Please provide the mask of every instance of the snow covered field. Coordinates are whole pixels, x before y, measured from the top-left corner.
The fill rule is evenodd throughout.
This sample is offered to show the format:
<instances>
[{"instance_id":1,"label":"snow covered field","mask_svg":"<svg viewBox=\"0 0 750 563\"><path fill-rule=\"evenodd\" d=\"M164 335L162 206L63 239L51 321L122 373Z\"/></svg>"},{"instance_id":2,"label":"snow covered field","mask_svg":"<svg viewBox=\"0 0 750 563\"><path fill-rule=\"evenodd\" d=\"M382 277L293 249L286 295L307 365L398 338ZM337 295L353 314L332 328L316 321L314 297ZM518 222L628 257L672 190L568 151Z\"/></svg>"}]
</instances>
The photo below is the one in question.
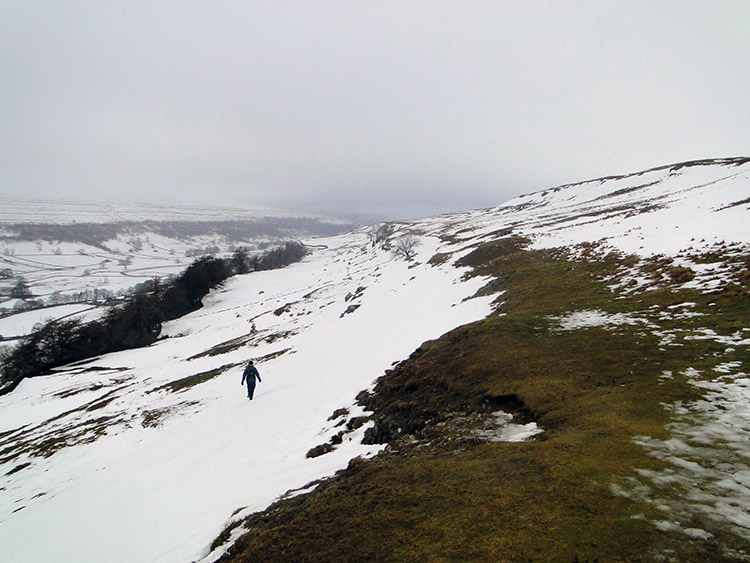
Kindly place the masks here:
<instances>
[{"instance_id":1,"label":"snow covered field","mask_svg":"<svg viewBox=\"0 0 750 563\"><path fill-rule=\"evenodd\" d=\"M693 260L698 253L720 249L724 257L747 252L750 241L750 163L730 161L710 165L664 168L629 176L567 186L517 198L497 208L400 223L397 229L419 236L418 256L410 263L368 243L365 230L317 241L316 251L300 263L279 270L234 277L207 298L202 309L164 326L164 338L149 348L112 354L60 370L57 375L24 380L16 391L0 399L0 540L7 560L182 562L209 558L209 544L229 520L264 508L277 497L346 466L351 457L375 455L379 448L360 444L366 426L351 431L333 452L307 459L307 450L327 442L345 420L361 415L355 396L424 341L489 314L494 296L469 298L488 280L468 278L452 263L479 243L512 234L528 236L536 248L551 247L595 243L596 252L627 251L646 258L663 252L677 263L695 267L696 277L686 282L708 293L737 273L736 265L719 261L708 267ZM745 451L750 387L741 366L716 360L715 371L696 374L696 386L706 391L705 398L690 405L666 405L675 415L675 442L636 437L635 442L675 464L672 474L642 476L646 481L690 480L699 476L719 491L711 498L687 499L679 511L706 510L750 528L742 515L750 503ZM688 302L673 307L618 316L595 310L571 311L557 318L560 331L633 324L658 334L669 347L678 338L714 338L731 348L750 346L750 326L733 335L717 335L707 326L704 332L686 335L658 329L658 321L697 315ZM253 357L263 378L251 403L239 385L243 363ZM730 444L732 455L718 464L714 450L687 442L719 435ZM640 279L636 268L609 282L616 292L659 281ZM677 507L665 511L664 527L682 529ZM347 407L347 416L331 420L332 412ZM438 253L452 253L452 259L428 261Z\"/></svg>"},{"instance_id":2,"label":"snow covered field","mask_svg":"<svg viewBox=\"0 0 750 563\"><path fill-rule=\"evenodd\" d=\"M92 305L82 304L71 304L32 310L2 318L0 318L0 335L24 335L29 333L36 325L47 322L52 319L60 319L74 316L83 320L92 320L98 317L100 312L104 310Z\"/></svg>"}]
</instances>

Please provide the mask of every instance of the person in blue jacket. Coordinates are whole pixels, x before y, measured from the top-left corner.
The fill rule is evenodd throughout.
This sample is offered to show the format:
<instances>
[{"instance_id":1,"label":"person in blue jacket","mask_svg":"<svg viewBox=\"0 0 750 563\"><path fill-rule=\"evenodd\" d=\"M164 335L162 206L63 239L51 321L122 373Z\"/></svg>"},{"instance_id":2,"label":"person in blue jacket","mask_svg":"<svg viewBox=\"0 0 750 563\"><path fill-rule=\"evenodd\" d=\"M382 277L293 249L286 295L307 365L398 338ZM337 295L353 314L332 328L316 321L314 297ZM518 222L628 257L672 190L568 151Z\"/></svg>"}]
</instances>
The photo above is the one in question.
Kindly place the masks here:
<instances>
[{"instance_id":1,"label":"person in blue jacket","mask_svg":"<svg viewBox=\"0 0 750 563\"><path fill-rule=\"evenodd\" d=\"M259 373L257 369L253 364L253 360L250 360L247 365L243 372L241 384L245 384L247 381L248 399L252 401L256 383L256 377L258 382L262 381L261 380Z\"/></svg>"}]
</instances>

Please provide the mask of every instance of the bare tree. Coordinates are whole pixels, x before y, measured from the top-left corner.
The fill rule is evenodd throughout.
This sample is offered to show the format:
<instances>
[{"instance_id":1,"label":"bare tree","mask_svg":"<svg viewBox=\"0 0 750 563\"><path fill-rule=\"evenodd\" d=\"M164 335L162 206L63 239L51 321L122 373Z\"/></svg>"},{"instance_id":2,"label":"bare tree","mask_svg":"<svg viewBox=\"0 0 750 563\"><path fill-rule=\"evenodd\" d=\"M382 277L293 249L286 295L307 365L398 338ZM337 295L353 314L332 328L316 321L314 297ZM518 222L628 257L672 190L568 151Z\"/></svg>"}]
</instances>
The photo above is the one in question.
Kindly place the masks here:
<instances>
[{"instance_id":1,"label":"bare tree","mask_svg":"<svg viewBox=\"0 0 750 563\"><path fill-rule=\"evenodd\" d=\"M17 284L12 288L10 293L10 297L14 298L18 298L25 299L33 297L33 295L28 284L24 278L18 278Z\"/></svg>"},{"instance_id":2,"label":"bare tree","mask_svg":"<svg viewBox=\"0 0 750 563\"><path fill-rule=\"evenodd\" d=\"M416 254L417 247L421 244L419 239L413 235L407 234L397 238L393 246L393 252L398 256L403 258L408 261L412 260Z\"/></svg>"},{"instance_id":3,"label":"bare tree","mask_svg":"<svg viewBox=\"0 0 750 563\"><path fill-rule=\"evenodd\" d=\"M396 230L395 225L388 223L384 223L373 226L367 233L369 241L370 241L373 247L379 244L384 248L388 247L390 238L395 231Z\"/></svg>"}]
</instances>

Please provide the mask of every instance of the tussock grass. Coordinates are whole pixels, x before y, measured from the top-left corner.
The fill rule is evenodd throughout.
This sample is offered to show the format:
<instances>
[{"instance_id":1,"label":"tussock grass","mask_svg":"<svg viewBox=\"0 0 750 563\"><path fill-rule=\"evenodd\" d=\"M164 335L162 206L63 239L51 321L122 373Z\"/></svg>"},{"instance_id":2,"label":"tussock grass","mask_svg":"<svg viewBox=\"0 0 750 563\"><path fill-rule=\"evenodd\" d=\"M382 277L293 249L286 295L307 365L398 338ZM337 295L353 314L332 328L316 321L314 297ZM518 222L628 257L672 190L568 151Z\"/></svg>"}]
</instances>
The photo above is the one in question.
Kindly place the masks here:
<instances>
[{"instance_id":1,"label":"tussock grass","mask_svg":"<svg viewBox=\"0 0 750 563\"><path fill-rule=\"evenodd\" d=\"M180 403L156 409L142 411L141 420L141 425L145 428L154 428L160 426L165 418L167 418L171 416L185 408L200 404L196 401L185 401Z\"/></svg>"},{"instance_id":2,"label":"tussock grass","mask_svg":"<svg viewBox=\"0 0 750 563\"><path fill-rule=\"evenodd\" d=\"M205 357L222 355L236 350L240 349L252 341L256 337L252 334L247 334L226 341L216 345L204 351L194 355L188 358L189 361Z\"/></svg>"},{"instance_id":3,"label":"tussock grass","mask_svg":"<svg viewBox=\"0 0 750 563\"><path fill-rule=\"evenodd\" d=\"M164 390L172 392L182 392L190 388L213 379L232 368L239 366L241 363L236 362L223 365L217 368L182 378L173 381L153 389L153 392Z\"/></svg>"}]
</instances>

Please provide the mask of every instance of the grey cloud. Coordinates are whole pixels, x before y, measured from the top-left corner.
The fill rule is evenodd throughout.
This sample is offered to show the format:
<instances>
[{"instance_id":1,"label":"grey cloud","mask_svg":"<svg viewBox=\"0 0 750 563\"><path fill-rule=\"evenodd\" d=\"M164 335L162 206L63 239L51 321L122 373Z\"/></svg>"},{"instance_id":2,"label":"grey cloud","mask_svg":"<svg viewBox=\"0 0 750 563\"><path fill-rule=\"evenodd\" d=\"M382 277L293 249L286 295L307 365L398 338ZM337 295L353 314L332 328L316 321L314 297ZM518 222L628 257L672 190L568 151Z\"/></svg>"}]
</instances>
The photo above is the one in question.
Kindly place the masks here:
<instances>
[{"instance_id":1,"label":"grey cloud","mask_svg":"<svg viewBox=\"0 0 750 563\"><path fill-rule=\"evenodd\" d=\"M0 8L0 195L55 196L86 199L210 200L398 216L426 214L499 204L514 195L563 183L690 159L747 153L750 45L746 29L750 7L741 1L710 6L688 2L461 3L431 2L30 2L10 1Z\"/></svg>"}]
</instances>

